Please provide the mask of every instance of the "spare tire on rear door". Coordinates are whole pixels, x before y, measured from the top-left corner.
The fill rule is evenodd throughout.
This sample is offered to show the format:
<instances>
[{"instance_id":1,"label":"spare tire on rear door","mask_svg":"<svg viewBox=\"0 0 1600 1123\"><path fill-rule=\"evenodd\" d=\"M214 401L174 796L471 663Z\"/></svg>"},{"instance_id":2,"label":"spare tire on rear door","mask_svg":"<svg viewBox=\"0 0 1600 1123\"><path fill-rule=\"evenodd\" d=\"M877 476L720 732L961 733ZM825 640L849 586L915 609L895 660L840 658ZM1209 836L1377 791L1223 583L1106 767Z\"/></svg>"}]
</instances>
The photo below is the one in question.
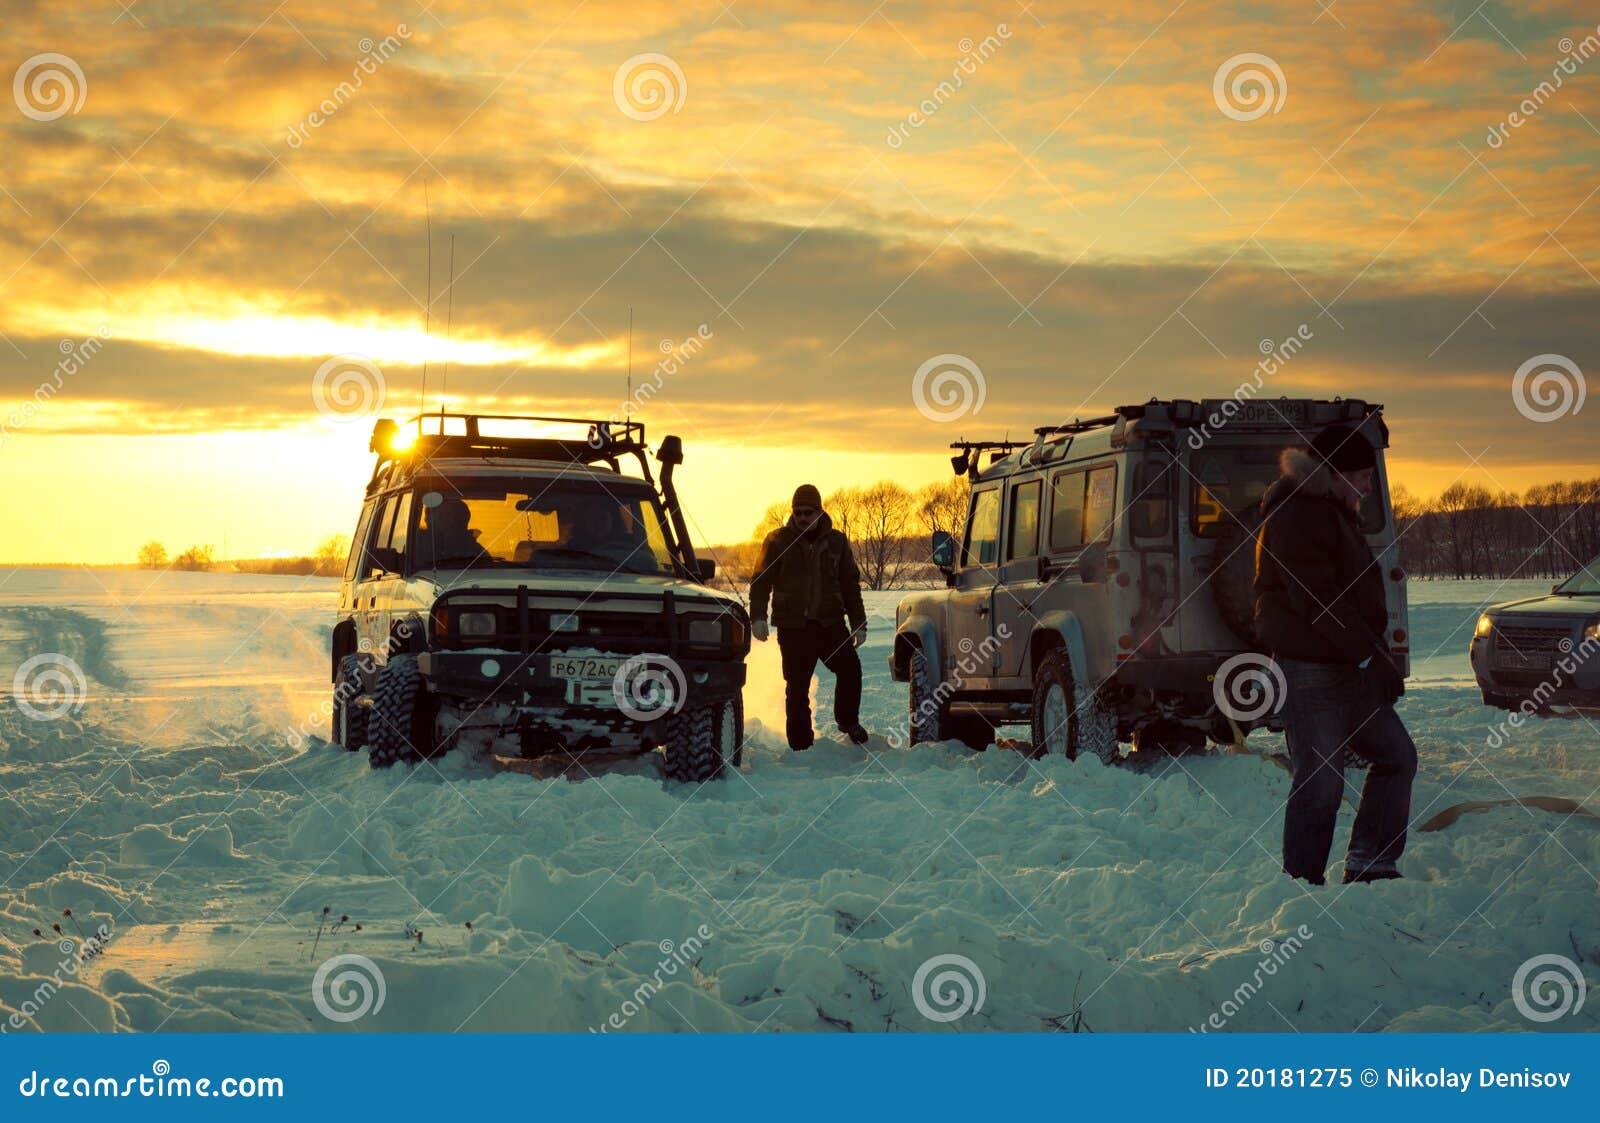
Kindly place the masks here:
<instances>
[{"instance_id":1,"label":"spare tire on rear door","mask_svg":"<svg viewBox=\"0 0 1600 1123\"><path fill-rule=\"evenodd\" d=\"M1262 520L1259 502L1235 511L1227 512L1216 523L1217 530L1209 582L1213 598L1219 613L1228 626L1248 645L1254 645L1254 598L1255 542Z\"/></svg>"}]
</instances>

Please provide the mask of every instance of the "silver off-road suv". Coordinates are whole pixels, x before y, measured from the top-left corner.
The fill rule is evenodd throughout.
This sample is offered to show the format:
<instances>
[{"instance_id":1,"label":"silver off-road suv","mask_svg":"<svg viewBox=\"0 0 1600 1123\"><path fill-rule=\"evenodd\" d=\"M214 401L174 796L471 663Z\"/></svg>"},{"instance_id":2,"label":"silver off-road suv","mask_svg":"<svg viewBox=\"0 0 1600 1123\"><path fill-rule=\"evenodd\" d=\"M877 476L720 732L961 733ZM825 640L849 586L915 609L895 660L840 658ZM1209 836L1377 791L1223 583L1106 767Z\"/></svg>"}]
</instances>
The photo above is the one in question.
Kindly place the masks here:
<instances>
[{"instance_id":1,"label":"silver off-road suv","mask_svg":"<svg viewBox=\"0 0 1600 1123\"><path fill-rule=\"evenodd\" d=\"M711 589L715 563L696 557L671 477L683 454L678 437L666 436L655 458L662 464L659 486L652 476L642 423L435 413L406 422L378 421L371 442L377 459L354 535L332 636L333 740L352 751L365 747L374 767L427 758L459 745L531 757L600 749L663 750L667 777L701 782L739 765L743 735L742 689L750 640L748 615L736 597ZM640 475L622 474L623 459L636 460Z\"/></svg>"},{"instance_id":2,"label":"silver off-road suv","mask_svg":"<svg viewBox=\"0 0 1600 1123\"><path fill-rule=\"evenodd\" d=\"M1468 652L1485 705L1532 717L1600 715L1600 556L1596 558L1567 580L1554 586L1550 595L1513 601L1488 607L1478 619Z\"/></svg>"},{"instance_id":3,"label":"silver off-road suv","mask_svg":"<svg viewBox=\"0 0 1600 1123\"><path fill-rule=\"evenodd\" d=\"M1362 523L1386 577L1390 649L1406 674L1409 660L1404 574L1398 565L1382 450L1389 442L1379 406L1355 400L1246 400L1162 401L1119 407L1114 415L1038 429L1033 442L956 442L952 465L972 481L965 527L959 539L935 533L932 558L945 575L947 589L907 596L899 605L890 665L895 679L909 682L911 742L956 738L978 748L989 744L997 725L1030 723L1035 753L1120 755L1119 740L1138 748L1204 746L1206 737L1227 744L1255 727L1282 728L1282 673L1254 647L1252 578L1260 496L1278 477L1282 449L1306 445L1319 429L1336 421L1355 426L1380 450L1375 490L1362 509Z\"/></svg>"}]
</instances>

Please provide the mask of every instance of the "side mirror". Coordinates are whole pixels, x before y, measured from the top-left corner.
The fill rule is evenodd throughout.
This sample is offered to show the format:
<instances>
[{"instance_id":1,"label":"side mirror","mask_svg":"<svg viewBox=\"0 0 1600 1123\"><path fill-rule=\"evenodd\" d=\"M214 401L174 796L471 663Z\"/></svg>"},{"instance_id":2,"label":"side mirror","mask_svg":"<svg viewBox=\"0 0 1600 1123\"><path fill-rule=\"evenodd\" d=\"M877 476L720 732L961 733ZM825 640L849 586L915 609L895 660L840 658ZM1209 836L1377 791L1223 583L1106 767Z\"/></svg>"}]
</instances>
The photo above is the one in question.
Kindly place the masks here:
<instances>
[{"instance_id":1,"label":"side mirror","mask_svg":"<svg viewBox=\"0 0 1600 1123\"><path fill-rule=\"evenodd\" d=\"M1103 583L1107 578L1107 560L1105 543L1097 542L1084 547L1079 555L1077 564L1079 580L1086 583Z\"/></svg>"},{"instance_id":2,"label":"side mirror","mask_svg":"<svg viewBox=\"0 0 1600 1123\"><path fill-rule=\"evenodd\" d=\"M403 565L400 552L391 547L371 547L368 552L369 560L385 572L391 574L398 574L402 571Z\"/></svg>"},{"instance_id":3,"label":"side mirror","mask_svg":"<svg viewBox=\"0 0 1600 1123\"><path fill-rule=\"evenodd\" d=\"M696 570L699 581L708 582L712 580L716 573L716 563L713 559L705 558L696 558Z\"/></svg>"},{"instance_id":4,"label":"side mirror","mask_svg":"<svg viewBox=\"0 0 1600 1123\"><path fill-rule=\"evenodd\" d=\"M954 552L954 538L950 533L942 530L933 532L932 537L931 557L934 565L942 569L948 569L953 566Z\"/></svg>"}]
</instances>

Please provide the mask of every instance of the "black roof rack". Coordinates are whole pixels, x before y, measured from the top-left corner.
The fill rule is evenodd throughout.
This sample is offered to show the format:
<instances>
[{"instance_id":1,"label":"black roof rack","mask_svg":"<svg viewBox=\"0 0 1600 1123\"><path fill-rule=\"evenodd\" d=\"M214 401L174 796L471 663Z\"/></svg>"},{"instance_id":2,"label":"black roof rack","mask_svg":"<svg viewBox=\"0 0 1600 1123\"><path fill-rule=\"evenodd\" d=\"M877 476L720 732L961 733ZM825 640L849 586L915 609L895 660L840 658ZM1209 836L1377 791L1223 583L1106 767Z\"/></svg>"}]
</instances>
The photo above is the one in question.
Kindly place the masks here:
<instances>
[{"instance_id":1,"label":"black roof rack","mask_svg":"<svg viewBox=\"0 0 1600 1123\"><path fill-rule=\"evenodd\" d=\"M373 476L374 483L387 466L404 465L419 467L439 458L535 460L584 465L603 464L618 472L620 456L635 455L647 481L654 483L649 467L643 422L535 415L451 413L442 411L416 415L399 423L383 418L375 423L369 447L378 457ZM482 422L505 422L584 427L584 437L515 437L484 433ZM414 429L415 435L406 440L402 435Z\"/></svg>"},{"instance_id":2,"label":"black roof rack","mask_svg":"<svg viewBox=\"0 0 1600 1123\"><path fill-rule=\"evenodd\" d=\"M1086 420L1075 419L1071 422L1058 425L1037 427L1033 431L1039 438L1060 434L1078 434L1113 425L1122 417L1120 413Z\"/></svg>"}]
</instances>

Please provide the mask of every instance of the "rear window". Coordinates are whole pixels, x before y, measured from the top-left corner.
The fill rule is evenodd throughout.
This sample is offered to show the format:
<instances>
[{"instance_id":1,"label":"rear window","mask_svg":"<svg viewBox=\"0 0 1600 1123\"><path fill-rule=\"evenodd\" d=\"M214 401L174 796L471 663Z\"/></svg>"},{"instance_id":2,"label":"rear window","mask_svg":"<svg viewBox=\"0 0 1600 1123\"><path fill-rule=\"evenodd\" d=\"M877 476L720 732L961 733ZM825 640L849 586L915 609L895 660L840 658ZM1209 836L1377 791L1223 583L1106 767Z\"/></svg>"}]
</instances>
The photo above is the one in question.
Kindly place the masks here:
<instances>
[{"instance_id":1,"label":"rear window","mask_svg":"<svg viewBox=\"0 0 1600 1123\"><path fill-rule=\"evenodd\" d=\"M1114 465L1058 472L1051 480L1050 548L1052 552L1075 549L1109 535L1114 511L1116 488L1116 470Z\"/></svg>"},{"instance_id":2,"label":"rear window","mask_svg":"<svg viewBox=\"0 0 1600 1123\"><path fill-rule=\"evenodd\" d=\"M1208 446L1191 454L1189 468L1191 486L1189 509L1190 529L1200 538L1215 538L1225 517L1245 518L1258 507L1263 494L1279 477L1280 446L1271 445L1226 447ZM1376 489L1362 502L1361 529L1368 534L1381 530L1385 521L1382 495Z\"/></svg>"}]
</instances>

